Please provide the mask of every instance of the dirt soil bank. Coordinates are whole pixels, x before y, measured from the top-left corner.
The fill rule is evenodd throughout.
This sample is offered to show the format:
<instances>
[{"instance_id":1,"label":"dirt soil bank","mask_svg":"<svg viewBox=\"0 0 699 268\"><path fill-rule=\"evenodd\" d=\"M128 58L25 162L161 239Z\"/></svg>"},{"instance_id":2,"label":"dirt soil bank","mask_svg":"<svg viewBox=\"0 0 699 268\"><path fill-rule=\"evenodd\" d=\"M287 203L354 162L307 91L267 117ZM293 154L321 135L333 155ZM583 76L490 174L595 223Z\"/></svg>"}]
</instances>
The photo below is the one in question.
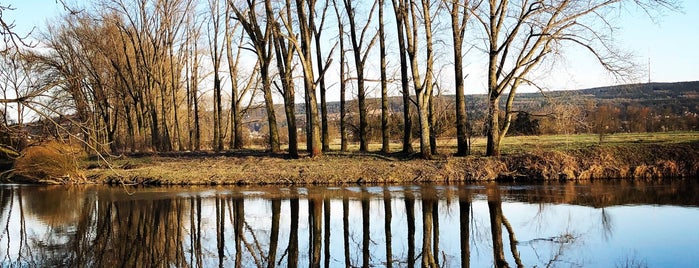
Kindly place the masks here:
<instances>
[{"instance_id":1,"label":"dirt soil bank","mask_svg":"<svg viewBox=\"0 0 699 268\"><path fill-rule=\"evenodd\" d=\"M111 169L103 165L94 166L85 171L86 183L170 185L273 184L324 184L438 182L504 180L578 180L601 179L651 179L675 177L699 177L699 142L673 144L644 144L609 146L599 146L563 151L534 151L527 153L494 157L471 156L467 157L443 157L434 160L408 159L372 154L351 154L329 153L319 158L285 159L281 156L272 156L258 153L202 154L168 154L136 156L113 160Z\"/></svg>"}]
</instances>

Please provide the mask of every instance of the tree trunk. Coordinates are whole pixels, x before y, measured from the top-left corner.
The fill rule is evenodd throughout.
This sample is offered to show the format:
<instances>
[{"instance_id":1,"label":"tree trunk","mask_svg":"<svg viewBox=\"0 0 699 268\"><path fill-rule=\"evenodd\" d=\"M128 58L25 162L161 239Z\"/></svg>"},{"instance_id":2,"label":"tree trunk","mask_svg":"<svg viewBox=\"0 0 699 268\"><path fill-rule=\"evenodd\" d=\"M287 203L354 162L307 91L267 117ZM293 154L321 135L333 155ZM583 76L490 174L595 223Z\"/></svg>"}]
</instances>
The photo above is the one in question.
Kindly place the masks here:
<instances>
[{"instance_id":1,"label":"tree trunk","mask_svg":"<svg viewBox=\"0 0 699 268\"><path fill-rule=\"evenodd\" d=\"M345 36L343 23L338 23L339 40L340 50L340 62L339 60L340 68L340 125L341 145L340 152L347 152L348 142L348 136L346 126L346 87L345 64L346 60L345 57L345 53L344 36ZM337 21L340 22L342 21L339 9L337 6L336 0L333 0L333 3L337 17Z\"/></svg>"},{"instance_id":2,"label":"tree trunk","mask_svg":"<svg viewBox=\"0 0 699 268\"><path fill-rule=\"evenodd\" d=\"M238 64L240 61L240 51L233 57L233 46L232 38L234 29L231 29L230 20L226 22L226 50L228 65L231 87L231 106L230 104L231 116L230 120L231 128L229 146L230 149L242 149L244 145L243 137L242 118L239 101L238 76ZM230 6L227 6L226 13L228 18L231 15Z\"/></svg>"},{"instance_id":3,"label":"tree trunk","mask_svg":"<svg viewBox=\"0 0 699 268\"><path fill-rule=\"evenodd\" d=\"M321 107L321 131L322 151L329 151L330 149L329 145L330 141L328 125L328 115L326 99L326 94L325 75L322 71L326 67L322 57L321 40L320 41L322 29L320 30L316 29L315 23L311 26L313 27L316 50L316 60L320 75L319 80L319 88ZM327 8L327 1L326 6Z\"/></svg>"},{"instance_id":4,"label":"tree trunk","mask_svg":"<svg viewBox=\"0 0 699 268\"><path fill-rule=\"evenodd\" d=\"M386 62L385 32L383 19L384 15L384 0L379 0L379 33L380 55L380 62L381 98L381 115L382 151L384 153L389 153L390 151L389 145L390 139L388 120L389 115L388 110L388 94L387 85Z\"/></svg>"},{"instance_id":5,"label":"tree trunk","mask_svg":"<svg viewBox=\"0 0 699 268\"><path fill-rule=\"evenodd\" d=\"M428 113L429 107L428 100L425 100L426 97L421 94L416 94L418 105L418 117L420 125L420 152L423 158L430 159L432 155L432 152L430 144L430 128L429 117Z\"/></svg>"},{"instance_id":6,"label":"tree trunk","mask_svg":"<svg viewBox=\"0 0 699 268\"><path fill-rule=\"evenodd\" d=\"M270 151L273 153L277 153L281 152L280 145L278 129L276 119L276 115L274 109L274 105L271 92L271 86L269 74L269 62L261 62L261 68L260 70L264 97L267 114L269 134L269 141Z\"/></svg>"},{"instance_id":7,"label":"tree trunk","mask_svg":"<svg viewBox=\"0 0 699 268\"><path fill-rule=\"evenodd\" d=\"M486 156L500 156L500 138L499 115L499 97L495 97L493 100L492 96L488 104L488 112L486 116L486 136L487 140L486 149Z\"/></svg>"},{"instance_id":8,"label":"tree trunk","mask_svg":"<svg viewBox=\"0 0 699 268\"><path fill-rule=\"evenodd\" d=\"M286 42L286 39L281 32L279 24L274 24L274 35L273 39L275 51L277 56L277 67L280 74L282 87L280 90L283 94L285 111L287 125L289 144L288 149L290 158L298 158L298 138L295 114L295 91L293 81L293 56L290 52ZM267 11L271 13L273 11L269 10Z\"/></svg>"},{"instance_id":9,"label":"tree trunk","mask_svg":"<svg viewBox=\"0 0 699 268\"><path fill-rule=\"evenodd\" d=\"M430 96L429 99L429 108L428 117L429 121L430 145L431 154L436 156L437 152L436 133L434 128L435 120L435 113L434 96Z\"/></svg>"},{"instance_id":10,"label":"tree trunk","mask_svg":"<svg viewBox=\"0 0 699 268\"><path fill-rule=\"evenodd\" d=\"M408 67L408 62L406 54L405 31L404 25L406 20L404 19L402 9L405 8L403 4L399 4L394 0L392 0L396 21L397 33L399 49L401 81L401 89L403 105L403 130L402 153L407 154L413 153L414 150L412 146L412 121L410 113L410 105L411 105L409 88Z\"/></svg>"},{"instance_id":11,"label":"tree trunk","mask_svg":"<svg viewBox=\"0 0 699 268\"><path fill-rule=\"evenodd\" d=\"M304 85L307 104L307 127L308 131L307 138L307 148L311 157L322 156L320 130L320 126L318 120L318 108L315 90L315 81L313 72L311 48L312 30L310 21L313 20L313 13L315 1L296 0L297 12L300 23L301 48L298 52L303 59L304 77Z\"/></svg>"},{"instance_id":12,"label":"tree trunk","mask_svg":"<svg viewBox=\"0 0 699 268\"><path fill-rule=\"evenodd\" d=\"M222 95L221 83L220 78L218 74L218 70L214 70L214 102L215 107L214 122L214 128L213 147L214 151L223 151L222 118L222 103L221 99Z\"/></svg>"},{"instance_id":13,"label":"tree trunk","mask_svg":"<svg viewBox=\"0 0 699 268\"><path fill-rule=\"evenodd\" d=\"M358 38L357 35L358 30L356 26L355 15L355 10L352 5L352 1L345 0L345 8L348 16L350 28L350 37L352 46L353 56L355 63L357 78L357 96L359 115L359 134L360 146L359 150L362 152L368 151L367 125L366 91L364 87L364 63L362 60L362 51L363 35Z\"/></svg>"},{"instance_id":14,"label":"tree trunk","mask_svg":"<svg viewBox=\"0 0 699 268\"><path fill-rule=\"evenodd\" d=\"M452 1L452 10L450 10L452 30L454 61L454 66L456 105L456 120L457 142L457 156L465 156L471 153L468 142L468 120L467 116L464 92L463 55L462 46L463 48L463 38L469 14L468 6L463 6L463 17L459 18L461 5L458 1Z\"/></svg>"}]
</instances>

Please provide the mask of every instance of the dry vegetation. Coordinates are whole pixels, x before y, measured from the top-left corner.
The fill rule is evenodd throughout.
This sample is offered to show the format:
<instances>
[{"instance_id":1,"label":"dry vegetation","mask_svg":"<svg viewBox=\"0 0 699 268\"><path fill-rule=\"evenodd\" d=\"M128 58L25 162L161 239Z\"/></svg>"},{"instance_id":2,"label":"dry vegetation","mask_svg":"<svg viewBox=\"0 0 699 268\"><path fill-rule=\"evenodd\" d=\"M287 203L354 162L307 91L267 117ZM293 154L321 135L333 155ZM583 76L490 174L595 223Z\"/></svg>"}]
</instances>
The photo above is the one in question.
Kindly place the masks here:
<instances>
[{"instance_id":1,"label":"dry vegetation","mask_svg":"<svg viewBox=\"0 0 699 268\"><path fill-rule=\"evenodd\" d=\"M505 148L512 148L502 157L457 157L445 156L432 160L405 158L393 155L349 153L329 153L322 157L292 160L255 151L241 151L224 154L193 153L187 154L168 154L122 157L111 161L112 169L103 164L92 163L90 169L86 171L88 181L98 183L153 184L327 184L473 181L492 180L582 180L612 178L651 179L674 177L696 177L699 173L699 134L689 133L639 134L614 134L601 144L594 140L595 135L569 136L512 137L507 139ZM475 141L476 155L480 155L480 141Z\"/></svg>"},{"instance_id":2,"label":"dry vegetation","mask_svg":"<svg viewBox=\"0 0 699 268\"><path fill-rule=\"evenodd\" d=\"M50 184L75 183L81 183L85 182L83 172L82 161L85 157L85 154L79 147L55 141L50 141L27 147L22 151L20 155L14 162L13 168L10 175L15 182L26 182Z\"/></svg>"}]
</instances>

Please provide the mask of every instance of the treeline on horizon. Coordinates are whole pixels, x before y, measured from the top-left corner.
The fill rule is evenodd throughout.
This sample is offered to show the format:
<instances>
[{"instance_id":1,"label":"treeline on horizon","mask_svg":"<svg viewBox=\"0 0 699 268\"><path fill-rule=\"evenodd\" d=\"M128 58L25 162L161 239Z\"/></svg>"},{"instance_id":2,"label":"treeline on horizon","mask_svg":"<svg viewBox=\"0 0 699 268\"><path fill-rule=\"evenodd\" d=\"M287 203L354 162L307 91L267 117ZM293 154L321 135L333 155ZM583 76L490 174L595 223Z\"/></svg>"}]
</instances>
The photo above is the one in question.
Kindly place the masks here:
<instances>
[{"instance_id":1,"label":"treeline on horizon","mask_svg":"<svg viewBox=\"0 0 699 268\"><path fill-rule=\"evenodd\" d=\"M282 153L282 143L291 158L299 157L299 143L305 142L309 156L320 156L339 137L341 151L348 151L348 142L359 142L359 151L369 151L369 142L381 142L381 152L390 152L389 143L400 139L403 153L413 153L413 139L419 139L419 154L428 159L437 151L437 138L454 137L457 141L456 155L470 154L470 136L486 136L486 155L500 155L500 142L509 131L520 134L679 130L696 130L696 113L679 114L633 104L621 107L588 99L578 104L562 98L527 105L515 100L521 85L538 86L529 79L530 72L545 63L551 63L564 46L581 45L613 75L632 76L635 64L616 50L607 34L615 30L601 14L614 11L624 5L634 5L650 12L679 9L674 0L620 1L489 1L462 1L394 0L356 1L274 0L254 1L194 0L101 0L77 8L60 1L66 12L32 37L39 41L35 45L13 32L14 24L3 23L4 46L0 68L2 90L3 146L18 150L25 146L30 132L57 137L73 136L85 142L86 148L100 152L186 151L242 149L258 138L273 153ZM481 53L487 57L487 94L477 101L464 95L464 54ZM326 93L339 90L339 112L329 112ZM364 72L376 71L368 59L380 61L378 80ZM380 90L381 99L367 99L368 90ZM42 125L25 118L30 114L40 116ZM446 69L455 79L446 82L441 72ZM390 97L388 88L399 90L399 97ZM304 99L302 109L297 108L296 99ZM443 96L446 91L457 93L453 98ZM11 10L11 6L0 4L1 10ZM275 96L281 97L284 103L274 103ZM400 63L388 69L387 61ZM466 46L474 46L476 51L462 50Z\"/></svg>"}]
</instances>

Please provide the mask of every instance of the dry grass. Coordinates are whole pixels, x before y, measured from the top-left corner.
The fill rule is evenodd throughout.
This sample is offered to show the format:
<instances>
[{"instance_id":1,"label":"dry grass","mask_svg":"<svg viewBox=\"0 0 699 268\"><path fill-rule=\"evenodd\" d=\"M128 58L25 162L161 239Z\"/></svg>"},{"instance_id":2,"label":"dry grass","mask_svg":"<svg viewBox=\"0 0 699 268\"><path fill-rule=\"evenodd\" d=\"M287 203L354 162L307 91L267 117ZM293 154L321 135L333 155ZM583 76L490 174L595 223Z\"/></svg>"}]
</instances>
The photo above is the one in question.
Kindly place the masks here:
<instances>
[{"instance_id":1,"label":"dry grass","mask_svg":"<svg viewBox=\"0 0 699 268\"><path fill-rule=\"evenodd\" d=\"M207 153L181 153L157 154L115 158L110 160L110 165L93 162L88 170L81 171L77 163L80 154L72 147L61 144L53 143L33 147L24 152L15 167L15 174L32 182L52 183L79 182L139 184L186 184L209 185L232 184L333 184L473 181L492 180L577 180L607 178L624 178L647 179L681 176L697 176L699 172L699 134L692 132L678 133L626 134L609 135L601 145L596 135L507 137L502 145L503 157L483 157L484 139L473 139L473 156L465 157L451 157L456 148L453 140L439 140L441 155L433 160L425 160L397 154L357 153L357 147L353 144L350 153L330 152L318 158L287 159L279 155L271 155L259 150L236 151L221 154ZM392 144L392 152L400 151L400 144ZM370 150L380 150L380 144L371 144ZM83 182L81 172L85 173L87 180ZM332 149L338 149L340 144L333 144Z\"/></svg>"},{"instance_id":2,"label":"dry grass","mask_svg":"<svg viewBox=\"0 0 699 268\"><path fill-rule=\"evenodd\" d=\"M59 183L85 183L82 168L82 159L86 156L79 147L57 141L49 141L37 145L31 146L22 151L20 156L15 160L12 173L14 180L24 181L23 182L56 184Z\"/></svg>"}]
</instances>

